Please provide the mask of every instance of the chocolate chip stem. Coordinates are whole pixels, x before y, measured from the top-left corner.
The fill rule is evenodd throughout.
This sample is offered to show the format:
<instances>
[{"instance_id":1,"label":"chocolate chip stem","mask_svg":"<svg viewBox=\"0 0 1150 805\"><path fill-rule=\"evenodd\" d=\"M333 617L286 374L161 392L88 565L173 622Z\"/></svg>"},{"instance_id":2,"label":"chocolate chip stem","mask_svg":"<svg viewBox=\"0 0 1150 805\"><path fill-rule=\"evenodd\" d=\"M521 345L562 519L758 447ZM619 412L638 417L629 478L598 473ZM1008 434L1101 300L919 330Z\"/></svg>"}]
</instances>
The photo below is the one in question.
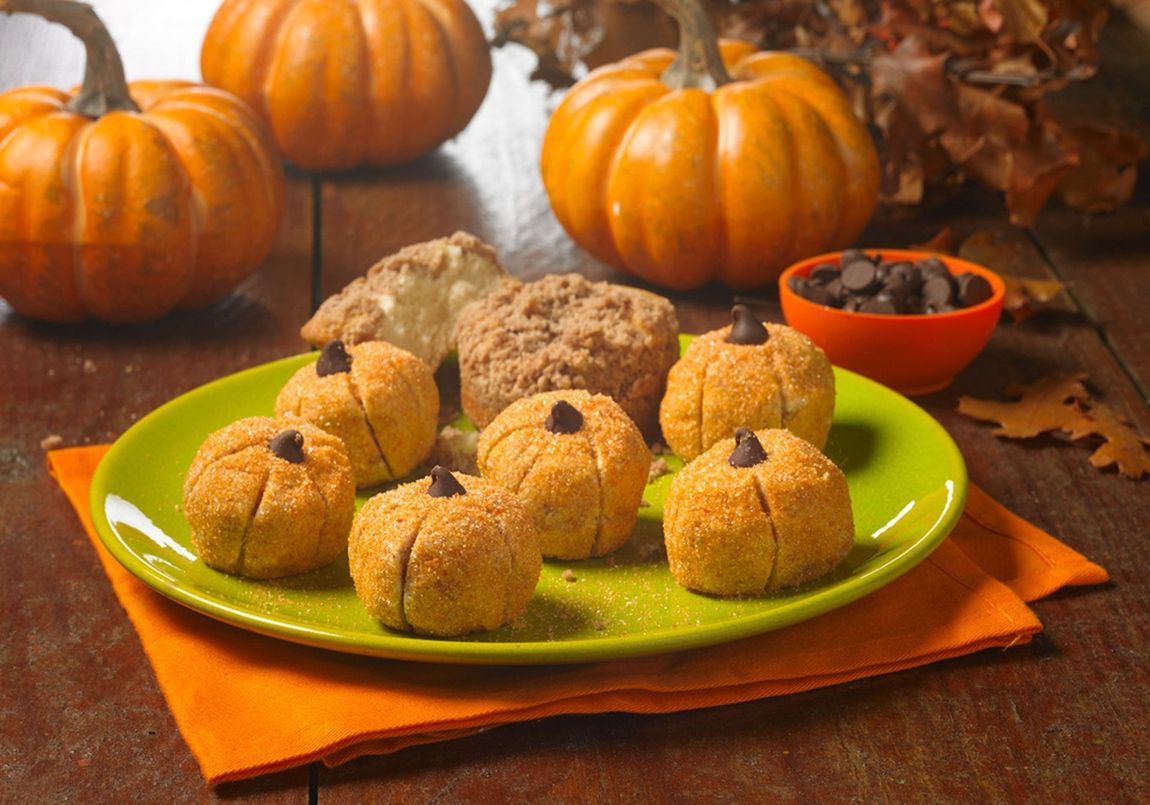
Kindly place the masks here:
<instances>
[{"instance_id":1,"label":"chocolate chip stem","mask_svg":"<svg viewBox=\"0 0 1150 805\"><path fill-rule=\"evenodd\" d=\"M729 457L728 462L732 467L741 468L747 468L752 467L767 460L768 456L754 432L747 428L739 428L736 432L736 447Z\"/></svg>"},{"instance_id":2,"label":"chocolate chip stem","mask_svg":"<svg viewBox=\"0 0 1150 805\"><path fill-rule=\"evenodd\" d=\"M580 411L565 400L559 400L553 406L545 422L545 427L549 432L559 434L570 434L578 432L583 426L583 416Z\"/></svg>"},{"instance_id":3,"label":"chocolate chip stem","mask_svg":"<svg viewBox=\"0 0 1150 805\"><path fill-rule=\"evenodd\" d=\"M268 448L277 457L292 463L298 464L305 462L305 455L303 451L304 437L297 429L287 429L278 434L269 441Z\"/></svg>"},{"instance_id":4,"label":"chocolate chip stem","mask_svg":"<svg viewBox=\"0 0 1150 805\"><path fill-rule=\"evenodd\" d=\"M337 339L333 339L325 344L316 363L316 372L319 377L324 377L333 374L350 372L352 359L347 351L343 342Z\"/></svg>"},{"instance_id":5,"label":"chocolate chip stem","mask_svg":"<svg viewBox=\"0 0 1150 805\"><path fill-rule=\"evenodd\" d=\"M432 482L427 491L428 495L432 497L449 497L466 494L466 491L450 471L437 464L430 472Z\"/></svg>"},{"instance_id":6,"label":"chocolate chip stem","mask_svg":"<svg viewBox=\"0 0 1150 805\"><path fill-rule=\"evenodd\" d=\"M727 343L742 345L757 345L765 343L769 337L768 331L747 306L740 304L735 304L731 310L732 326L726 338Z\"/></svg>"}]
</instances>

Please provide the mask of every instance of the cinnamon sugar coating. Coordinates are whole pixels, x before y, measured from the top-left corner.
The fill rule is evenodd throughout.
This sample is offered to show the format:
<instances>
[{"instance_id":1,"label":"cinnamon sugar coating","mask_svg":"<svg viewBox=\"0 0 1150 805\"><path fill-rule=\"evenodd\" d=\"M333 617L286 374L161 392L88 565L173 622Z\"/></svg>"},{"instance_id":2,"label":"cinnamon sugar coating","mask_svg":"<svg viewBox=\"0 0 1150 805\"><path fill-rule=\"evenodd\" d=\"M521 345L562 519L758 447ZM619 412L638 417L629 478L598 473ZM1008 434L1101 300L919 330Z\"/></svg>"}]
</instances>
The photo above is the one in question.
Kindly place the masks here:
<instances>
[{"instance_id":1,"label":"cinnamon sugar coating","mask_svg":"<svg viewBox=\"0 0 1150 805\"><path fill-rule=\"evenodd\" d=\"M373 618L394 629L444 637L495 629L512 621L525 610L534 593L542 565L537 534L522 503L499 486L480 478L458 474L454 476L467 493L438 498L426 494L432 479L424 478L371 497L356 516L349 541L349 566L358 596Z\"/></svg>"},{"instance_id":2,"label":"cinnamon sugar coating","mask_svg":"<svg viewBox=\"0 0 1150 805\"><path fill-rule=\"evenodd\" d=\"M430 368L412 354L385 342L368 342L347 347L351 360L350 371L319 376L313 363L297 371L277 396L275 410L277 415L292 414L302 417L341 439L346 447L357 485L362 488L401 478L411 472L430 452L435 440L439 402L438 391Z\"/></svg>"},{"instance_id":3,"label":"cinnamon sugar coating","mask_svg":"<svg viewBox=\"0 0 1150 805\"><path fill-rule=\"evenodd\" d=\"M762 344L746 345L726 343L730 326L696 337L668 375L666 393L660 405L659 418L666 442L676 454L689 461L741 427L787 429L821 449L825 446L833 418L835 393L833 368L823 352L803 334L783 325L766 323L769 338Z\"/></svg>"},{"instance_id":4,"label":"cinnamon sugar coating","mask_svg":"<svg viewBox=\"0 0 1150 805\"><path fill-rule=\"evenodd\" d=\"M341 440L304 421L291 417L277 419L253 417L237 421L210 435L198 451L186 475L183 490L183 506L196 550L203 563L220 571L249 578L266 579L306 572L330 563L343 553L354 513L355 487L350 465ZM301 432L303 461L298 463L279 457L268 447L271 440L288 428Z\"/></svg>"},{"instance_id":5,"label":"cinnamon sugar coating","mask_svg":"<svg viewBox=\"0 0 1150 805\"><path fill-rule=\"evenodd\" d=\"M698 592L722 596L755 596L800 584L822 576L840 563L853 545L854 524L846 478L838 467L808 442L783 429L768 429L755 432L768 457L753 467L737 468L728 463L735 446L734 438L723 439L678 472L669 490L664 511L664 534L669 566L679 585Z\"/></svg>"},{"instance_id":6,"label":"cinnamon sugar coating","mask_svg":"<svg viewBox=\"0 0 1150 805\"><path fill-rule=\"evenodd\" d=\"M483 477L497 482L524 501L540 533L541 550L545 557L572 560L605 555L622 546L631 537L650 468L650 454L638 428L612 398L579 390L543 392L511 403L480 435L477 462ZM549 416L559 401L567 402L582 415L581 427L573 433L552 432L547 426Z\"/></svg>"},{"instance_id":7,"label":"cinnamon sugar coating","mask_svg":"<svg viewBox=\"0 0 1150 805\"><path fill-rule=\"evenodd\" d=\"M590 282L576 274L547 276L535 282L505 281L497 291L463 309L457 325L463 409L482 428L515 400L540 392L578 388L612 397L645 433L653 434L657 426L657 412L667 372L678 356L677 321L673 306L664 298L642 290L601 282Z\"/></svg>"}]
</instances>

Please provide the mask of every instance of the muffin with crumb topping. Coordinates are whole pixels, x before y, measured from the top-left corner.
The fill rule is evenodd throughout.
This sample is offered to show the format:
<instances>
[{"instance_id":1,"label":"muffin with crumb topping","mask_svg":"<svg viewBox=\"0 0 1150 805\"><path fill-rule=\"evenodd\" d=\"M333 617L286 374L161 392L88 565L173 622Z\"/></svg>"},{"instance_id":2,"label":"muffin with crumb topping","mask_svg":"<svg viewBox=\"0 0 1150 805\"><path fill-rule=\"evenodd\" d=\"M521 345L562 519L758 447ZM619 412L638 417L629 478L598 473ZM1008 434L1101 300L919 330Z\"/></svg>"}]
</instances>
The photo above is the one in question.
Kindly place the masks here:
<instances>
[{"instance_id":1,"label":"muffin with crumb topping","mask_svg":"<svg viewBox=\"0 0 1150 805\"><path fill-rule=\"evenodd\" d=\"M462 309L456 328L461 374L461 394L464 411L482 428L513 402L537 392L579 389L612 397L646 434L652 437L657 429L657 414L668 371L678 356L678 322L672 305L664 298L643 290L601 282L590 282L578 274L552 275L534 282L505 281L499 289Z\"/></svg>"}]
</instances>

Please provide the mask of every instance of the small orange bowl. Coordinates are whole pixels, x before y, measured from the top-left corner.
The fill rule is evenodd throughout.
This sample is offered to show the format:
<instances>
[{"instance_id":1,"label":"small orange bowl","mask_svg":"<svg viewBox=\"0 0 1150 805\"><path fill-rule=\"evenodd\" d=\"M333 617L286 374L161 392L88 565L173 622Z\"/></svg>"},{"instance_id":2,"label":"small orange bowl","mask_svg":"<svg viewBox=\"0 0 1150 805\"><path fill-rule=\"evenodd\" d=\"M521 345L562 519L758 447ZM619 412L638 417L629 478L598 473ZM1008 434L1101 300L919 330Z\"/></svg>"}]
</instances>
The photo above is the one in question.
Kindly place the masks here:
<instances>
[{"instance_id":1,"label":"small orange bowl","mask_svg":"<svg viewBox=\"0 0 1150 805\"><path fill-rule=\"evenodd\" d=\"M783 315L788 325L810 337L823 350L833 364L864 375L907 395L927 394L947 387L957 373L973 361L989 340L999 319L1003 304L1005 286L1000 277L988 269L961 259L927 252L890 249L864 249L868 257L879 253L884 261L908 260L913 262L929 257L941 259L953 276L968 272L985 277L994 291L990 299L977 305L944 313L925 315L886 315L846 311L807 301L789 288L789 280L795 276L807 276L815 266L825 262L839 263L840 251L803 260L786 269L779 278L780 297Z\"/></svg>"}]
</instances>

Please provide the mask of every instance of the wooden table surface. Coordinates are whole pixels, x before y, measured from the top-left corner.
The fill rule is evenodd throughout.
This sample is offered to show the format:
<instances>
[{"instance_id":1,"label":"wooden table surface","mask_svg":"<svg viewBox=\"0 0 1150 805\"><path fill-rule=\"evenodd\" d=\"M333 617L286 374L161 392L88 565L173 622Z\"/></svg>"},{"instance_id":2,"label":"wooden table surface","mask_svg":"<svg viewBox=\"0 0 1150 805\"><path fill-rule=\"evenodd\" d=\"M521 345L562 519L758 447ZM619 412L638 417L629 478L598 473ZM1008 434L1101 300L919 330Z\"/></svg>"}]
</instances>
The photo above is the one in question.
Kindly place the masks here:
<instances>
[{"instance_id":1,"label":"wooden table surface","mask_svg":"<svg viewBox=\"0 0 1150 805\"><path fill-rule=\"evenodd\" d=\"M297 330L319 300L401 246L466 228L495 245L508 269L524 278L571 271L628 282L575 248L551 214L535 166L552 96L526 79L532 65L525 52L497 51L494 82L479 115L459 138L409 167L320 178L292 175L287 208L275 252L240 292L208 311L135 327L50 326L21 319L0 303L0 611L12 630L1 644L0 802L252 801L269 802L482 801L1150 801L1150 481L1135 482L1089 467L1086 450L1051 438L1008 442L954 411L959 394L994 398L1009 384L1057 371L1086 371L1098 396L1150 433L1150 182L1142 179L1136 200L1115 214L1087 217L1052 204L1029 232L1010 228L997 197L974 189L915 217L881 215L861 239L868 246L906 246L950 225L960 235L988 229L1012 257L1002 269L1069 281L1071 293L1056 309L1019 324L1001 323L984 353L949 389L917 400L950 431L966 457L971 478L1010 508L1110 569L1112 584L1056 594L1033 605L1046 630L1031 643L793 696L665 716L612 715L552 718L328 769L318 766L214 788L205 784L173 721L138 642L68 504L46 472L41 440L54 433L68 446L112 441L142 415L174 396L227 373L302 350ZM197 77L198 41L214 9L213 0L149 4L96 2L122 46L129 77ZM0 18L0 89L33 82L69 86L79 79L82 57L67 35L27 18ZM1150 123L1145 37L1119 24L1107 32L1106 64L1095 90ZM672 296L686 330L708 329L724 322L731 294L715 288ZM767 310L779 321L777 296L766 290Z\"/></svg>"}]
</instances>

